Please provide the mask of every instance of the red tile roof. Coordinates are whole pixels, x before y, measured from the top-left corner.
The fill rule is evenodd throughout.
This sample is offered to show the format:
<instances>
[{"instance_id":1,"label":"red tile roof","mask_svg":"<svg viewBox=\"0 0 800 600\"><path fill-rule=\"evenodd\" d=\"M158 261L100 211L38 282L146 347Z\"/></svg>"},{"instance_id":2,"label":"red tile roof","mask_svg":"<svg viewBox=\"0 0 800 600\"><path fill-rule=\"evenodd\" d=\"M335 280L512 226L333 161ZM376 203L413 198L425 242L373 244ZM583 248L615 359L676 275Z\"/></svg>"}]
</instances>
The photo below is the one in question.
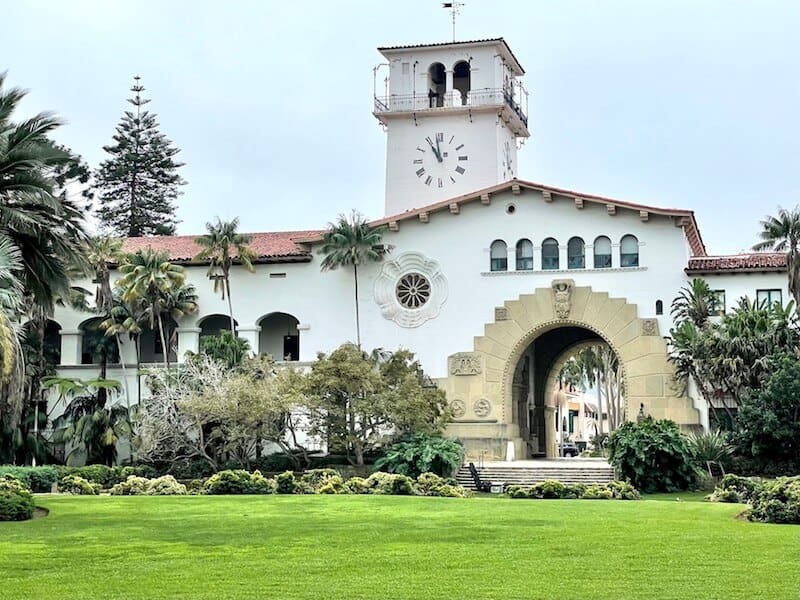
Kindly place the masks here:
<instances>
[{"instance_id":1,"label":"red tile roof","mask_svg":"<svg viewBox=\"0 0 800 600\"><path fill-rule=\"evenodd\" d=\"M316 230L252 233L250 245L260 261L266 262L307 258L311 256L310 249L305 245L295 240L318 236L324 232ZM170 260L184 262L192 262L201 249L195 241L199 235L164 236L125 238L123 244L123 252L135 252L149 247L158 250L165 251L169 254Z\"/></svg>"},{"instance_id":2,"label":"red tile roof","mask_svg":"<svg viewBox=\"0 0 800 600\"><path fill-rule=\"evenodd\" d=\"M516 178L487 188L387 217L370 222L371 226L391 225L410 219L419 219L422 214L427 215L438 212L453 212L456 207L511 190L513 194L521 190L530 190L540 192L547 192L554 196L560 196L573 199L579 198L587 202L633 210L642 213L648 213L673 217L676 225L682 228L694 256L706 256L706 250L693 211L685 209L661 208L632 202L593 195L521 180ZM321 234L301 240L310 243L317 243L323 240Z\"/></svg>"},{"instance_id":3,"label":"red tile roof","mask_svg":"<svg viewBox=\"0 0 800 600\"><path fill-rule=\"evenodd\" d=\"M726 272L785 271L787 267L787 255L783 253L759 252L733 255L694 257L689 260L689 264L686 270L687 274L696 274Z\"/></svg>"}]
</instances>

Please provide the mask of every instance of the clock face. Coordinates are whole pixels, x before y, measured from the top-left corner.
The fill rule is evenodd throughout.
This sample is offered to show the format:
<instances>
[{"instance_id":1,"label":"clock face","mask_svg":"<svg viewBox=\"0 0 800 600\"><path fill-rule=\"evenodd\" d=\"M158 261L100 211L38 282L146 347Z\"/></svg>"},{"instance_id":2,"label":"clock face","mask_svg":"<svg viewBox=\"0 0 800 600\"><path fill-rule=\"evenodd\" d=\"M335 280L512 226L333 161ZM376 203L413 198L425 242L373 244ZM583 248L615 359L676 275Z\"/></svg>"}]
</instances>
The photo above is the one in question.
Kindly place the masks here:
<instances>
[{"instance_id":1,"label":"clock face","mask_svg":"<svg viewBox=\"0 0 800 600\"><path fill-rule=\"evenodd\" d=\"M455 184L464 176L467 170L469 157L464 144L457 140L454 135L443 132L436 132L426 137L416 148L412 166L419 181L425 186L443 188Z\"/></svg>"}]
</instances>

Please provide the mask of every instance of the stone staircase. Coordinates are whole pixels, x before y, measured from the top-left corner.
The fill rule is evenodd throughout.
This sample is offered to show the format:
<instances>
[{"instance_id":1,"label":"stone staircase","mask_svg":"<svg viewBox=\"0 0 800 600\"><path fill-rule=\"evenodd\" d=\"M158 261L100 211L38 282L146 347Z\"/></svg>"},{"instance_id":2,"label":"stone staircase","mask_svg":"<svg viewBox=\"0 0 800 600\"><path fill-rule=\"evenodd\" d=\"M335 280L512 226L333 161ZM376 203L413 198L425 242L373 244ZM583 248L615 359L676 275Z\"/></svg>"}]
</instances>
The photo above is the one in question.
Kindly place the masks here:
<instances>
[{"instance_id":1,"label":"stone staircase","mask_svg":"<svg viewBox=\"0 0 800 600\"><path fill-rule=\"evenodd\" d=\"M608 482L614 479L614 470L605 460L599 459L590 460L572 459L557 459L553 460L537 460L506 462L485 462L483 466L476 465L480 477L483 481L494 482L502 482L507 485L516 484L529 486L535 483L550 479L557 480L566 484L582 483L587 484ZM475 489L468 465L462 465L456 476L460 484L469 489Z\"/></svg>"}]
</instances>

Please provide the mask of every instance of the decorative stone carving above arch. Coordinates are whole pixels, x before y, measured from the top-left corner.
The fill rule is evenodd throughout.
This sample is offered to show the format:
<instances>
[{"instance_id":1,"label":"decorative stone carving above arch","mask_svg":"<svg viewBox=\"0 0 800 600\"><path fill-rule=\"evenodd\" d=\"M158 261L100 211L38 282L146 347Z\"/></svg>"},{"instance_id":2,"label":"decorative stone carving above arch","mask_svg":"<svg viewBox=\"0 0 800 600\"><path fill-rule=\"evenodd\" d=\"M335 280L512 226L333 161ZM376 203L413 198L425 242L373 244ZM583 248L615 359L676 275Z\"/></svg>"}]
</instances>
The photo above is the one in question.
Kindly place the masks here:
<instances>
[{"instance_id":1,"label":"decorative stone carving above arch","mask_svg":"<svg viewBox=\"0 0 800 600\"><path fill-rule=\"evenodd\" d=\"M406 252L391 260L384 262L381 271L375 280L374 289L374 297L384 318L391 320L403 327L414 328L438 316L448 294L447 280L441 270L439 263L418 252Z\"/></svg>"}]
</instances>

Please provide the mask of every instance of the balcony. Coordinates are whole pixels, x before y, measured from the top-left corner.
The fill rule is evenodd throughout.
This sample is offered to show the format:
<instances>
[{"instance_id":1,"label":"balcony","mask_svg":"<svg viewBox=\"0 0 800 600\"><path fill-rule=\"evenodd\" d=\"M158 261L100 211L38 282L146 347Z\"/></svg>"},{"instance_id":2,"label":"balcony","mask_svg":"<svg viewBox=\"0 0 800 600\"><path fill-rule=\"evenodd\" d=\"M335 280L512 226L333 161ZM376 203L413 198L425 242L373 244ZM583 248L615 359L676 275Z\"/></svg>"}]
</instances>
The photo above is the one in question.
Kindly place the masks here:
<instances>
[{"instance_id":1,"label":"balcony","mask_svg":"<svg viewBox=\"0 0 800 600\"><path fill-rule=\"evenodd\" d=\"M471 109L495 107L508 108L520 121L523 127L527 130L528 119L523 108L517 101L509 89L487 89L473 90L467 93L466 98L456 89L441 96L422 94L375 96L374 101L374 114L379 118L390 113L431 112L458 109Z\"/></svg>"}]
</instances>

